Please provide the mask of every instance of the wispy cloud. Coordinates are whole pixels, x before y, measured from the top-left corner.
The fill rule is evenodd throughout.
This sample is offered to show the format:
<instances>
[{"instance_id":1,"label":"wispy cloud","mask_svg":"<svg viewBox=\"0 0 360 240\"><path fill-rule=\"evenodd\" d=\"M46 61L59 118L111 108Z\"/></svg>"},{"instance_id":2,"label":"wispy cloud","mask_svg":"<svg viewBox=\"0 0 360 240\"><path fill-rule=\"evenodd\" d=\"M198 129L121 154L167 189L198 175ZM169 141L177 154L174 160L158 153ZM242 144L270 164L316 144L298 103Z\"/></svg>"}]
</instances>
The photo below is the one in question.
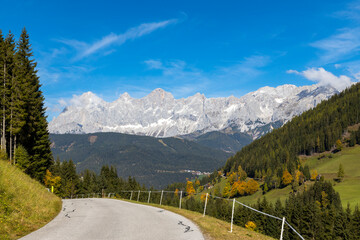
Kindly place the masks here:
<instances>
[{"instance_id":1,"label":"wispy cloud","mask_svg":"<svg viewBox=\"0 0 360 240\"><path fill-rule=\"evenodd\" d=\"M348 3L345 9L346 10L341 10L334 13L334 16L342 19L346 19L353 20L357 21L360 20L360 1L358 0Z\"/></svg>"},{"instance_id":2,"label":"wispy cloud","mask_svg":"<svg viewBox=\"0 0 360 240\"><path fill-rule=\"evenodd\" d=\"M322 86L330 86L338 90L339 91L341 91L350 86L352 82L350 78L349 77L344 75L336 76L330 72L326 71L324 68L312 68L299 72L295 70L288 70L287 73L292 74L297 74L302 76L309 80L317 83Z\"/></svg>"},{"instance_id":3,"label":"wispy cloud","mask_svg":"<svg viewBox=\"0 0 360 240\"><path fill-rule=\"evenodd\" d=\"M323 64L334 63L340 61L358 54L358 52L360 49L360 28L345 28L347 29L342 29L336 34L324 39L314 42L310 44L311 46L321 50L322 52L320 58L320 62Z\"/></svg>"},{"instance_id":4,"label":"wispy cloud","mask_svg":"<svg viewBox=\"0 0 360 240\"><path fill-rule=\"evenodd\" d=\"M111 33L108 35L103 37L99 40L92 43L88 43L76 40L71 40L63 39L57 40L67 45L72 47L77 50L77 54L74 59L76 61L84 58L99 52L113 45L119 46L130 40L134 40L143 36L151 33L159 29L164 28L170 25L178 22L178 19L169 19L169 20L157 22L148 23L144 23L136 27L128 29L125 33L119 34ZM109 55L109 50L105 52Z\"/></svg>"},{"instance_id":5,"label":"wispy cloud","mask_svg":"<svg viewBox=\"0 0 360 240\"><path fill-rule=\"evenodd\" d=\"M155 82L159 85L166 86L170 83L169 88L175 97L185 97L198 92L204 92L205 90L222 91L222 90L218 83L221 81L223 86L227 86L227 84L242 83L249 81L263 74L265 72L261 69L271 62L270 56L253 55L242 60L237 63L224 67L216 67L211 71L206 72L200 69L194 67L181 60L163 61L156 59L151 59L144 61L144 62L149 70L156 70L160 71L160 75L149 77L149 82Z\"/></svg>"},{"instance_id":6,"label":"wispy cloud","mask_svg":"<svg viewBox=\"0 0 360 240\"><path fill-rule=\"evenodd\" d=\"M269 56L256 55L252 55L252 56L244 58L241 62L230 66L226 67L219 68L219 71L216 73L217 77L226 78L233 78L235 77L240 78L245 78L249 80L253 78L257 77L263 73L264 72L260 69L268 65L271 61L271 60Z\"/></svg>"}]
</instances>

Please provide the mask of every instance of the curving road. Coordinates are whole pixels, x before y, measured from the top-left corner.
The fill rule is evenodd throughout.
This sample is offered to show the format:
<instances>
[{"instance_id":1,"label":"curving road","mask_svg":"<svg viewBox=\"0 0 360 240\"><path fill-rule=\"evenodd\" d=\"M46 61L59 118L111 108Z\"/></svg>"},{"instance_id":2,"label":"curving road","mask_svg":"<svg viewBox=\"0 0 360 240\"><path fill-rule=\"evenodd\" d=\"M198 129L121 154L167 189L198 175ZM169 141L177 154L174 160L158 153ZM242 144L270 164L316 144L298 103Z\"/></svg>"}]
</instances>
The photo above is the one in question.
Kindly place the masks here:
<instances>
[{"instance_id":1,"label":"curving road","mask_svg":"<svg viewBox=\"0 0 360 240\"><path fill-rule=\"evenodd\" d=\"M23 240L114 240L123 239L130 240L134 239L139 240L146 239L159 240L163 239L170 240L203 240L204 238L197 226L183 216L158 208L111 199L103 199L71 199L63 200L63 208L59 215L52 221L42 228L20 239Z\"/></svg>"}]
</instances>

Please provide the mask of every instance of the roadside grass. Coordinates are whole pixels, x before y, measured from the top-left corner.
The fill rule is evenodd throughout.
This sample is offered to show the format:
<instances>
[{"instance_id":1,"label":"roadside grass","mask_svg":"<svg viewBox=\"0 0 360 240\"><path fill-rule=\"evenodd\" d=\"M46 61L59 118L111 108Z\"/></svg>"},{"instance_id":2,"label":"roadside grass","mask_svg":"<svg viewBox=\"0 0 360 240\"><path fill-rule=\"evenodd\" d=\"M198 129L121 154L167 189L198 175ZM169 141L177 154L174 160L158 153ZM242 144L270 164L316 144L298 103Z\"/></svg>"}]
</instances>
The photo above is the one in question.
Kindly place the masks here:
<instances>
[{"instance_id":1,"label":"roadside grass","mask_svg":"<svg viewBox=\"0 0 360 240\"><path fill-rule=\"evenodd\" d=\"M0 239L4 240L8 240L16 239L40 228L53 219L59 212L62 206L61 199L51 193L43 186L35 180L30 178L30 177L14 166L8 164L8 161L4 160L0 160Z\"/></svg>"},{"instance_id":2,"label":"roadside grass","mask_svg":"<svg viewBox=\"0 0 360 240\"><path fill-rule=\"evenodd\" d=\"M187 218L196 224L200 228L206 240L231 240L235 239L248 240L269 240L273 238L254 231L249 230L244 228L233 224L233 233L230 232L230 223L210 216L204 216L200 213L184 209L180 209L176 207L169 206L149 203L151 204L141 202L126 200L128 199L119 199L121 200L139 204L147 205L164 209L178 214L183 216Z\"/></svg>"}]
</instances>

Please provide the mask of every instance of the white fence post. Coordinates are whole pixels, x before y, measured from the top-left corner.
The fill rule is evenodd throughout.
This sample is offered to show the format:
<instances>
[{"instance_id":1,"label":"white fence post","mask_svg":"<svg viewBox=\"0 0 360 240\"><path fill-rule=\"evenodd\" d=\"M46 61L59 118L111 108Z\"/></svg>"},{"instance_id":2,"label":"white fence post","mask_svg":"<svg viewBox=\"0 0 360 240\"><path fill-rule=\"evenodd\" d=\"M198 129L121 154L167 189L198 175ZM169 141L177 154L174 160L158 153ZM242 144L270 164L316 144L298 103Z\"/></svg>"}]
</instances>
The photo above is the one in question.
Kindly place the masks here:
<instances>
[{"instance_id":1,"label":"white fence post","mask_svg":"<svg viewBox=\"0 0 360 240\"><path fill-rule=\"evenodd\" d=\"M140 191L139 189L138 194L137 201L139 202Z\"/></svg>"},{"instance_id":2,"label":"white fence post","mask_svg":"<svg viewBox=\"0 0 360 240\"><path fill-rule=\"evenodd\" d=\"M161 192L160 205L161 207L163 195L163 189Z\"/></svg>"},{"instance_id":3,"label":"white fence post","mask_svg":"<svg viewBox=\"0 0 360 240\"><path fill-rule=\"evenodd\" d=\"M232 214L231 221L231 228L230 232L232 233L233 229L233 218L234 214L235 202L235 197L233 200Z\"/></svg>"},{"instance_id":4,"label":"white fence post","mask_svg":"<svg viewBox=\"0 0 360 240\"><path fill-rule=\"evenodd\" d=\"M131 191L130 200L131 201L132 200L133 192L134 191Z\"/></svg>"},{"instance_id":5,"label":"white fence post","mask_svg":"<svg viewBox=\"0 0 360 240\"><path fill-rule=\"evenodd\" d=\"M182 192L181 190L180 195L179 208L181 209L182 196Z\"/></svg>"},{"instance_id":6,"label":"white fence post","mask_svg":"<svg viewBox=\"0 0 360 240\"><path fill-rule=\"evenodd\" d=\"M280 239L281 240L283 239L283 233L284 229L285 217L283 217L282 221L282 225Z\"/></svg>"},{"instance_id":7,"label":"white fence post","mask_svg":"<svg viewBox=\"0 0 360 240\"><path fill-rule=\"evenodd\" d=\"M204 207L203 218L205 216L207 204L208 197L208 193L206 193L205 206Z\"/></svg>"},{"instance_id":8,"label":"white fence post","mask_svg":"<svg viewBox=\"0 0 360 240\"><path fill-rule=\"evenodd\" d=\"M151 190L150 192L149 190L148 202L146 203L149 203L150 199Z\"/></svg>"}]
</instances>

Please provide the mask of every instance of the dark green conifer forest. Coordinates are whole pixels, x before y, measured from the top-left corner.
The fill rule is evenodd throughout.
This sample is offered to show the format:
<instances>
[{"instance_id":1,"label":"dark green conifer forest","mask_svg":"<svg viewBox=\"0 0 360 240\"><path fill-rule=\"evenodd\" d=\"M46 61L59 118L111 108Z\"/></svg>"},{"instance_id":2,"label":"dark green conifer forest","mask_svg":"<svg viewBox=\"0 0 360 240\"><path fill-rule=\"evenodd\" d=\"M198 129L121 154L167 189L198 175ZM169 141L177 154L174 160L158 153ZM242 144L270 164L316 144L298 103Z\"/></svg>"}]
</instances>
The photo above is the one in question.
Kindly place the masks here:
<instances>
[{"instance_id":1,"label":"dark green conifer forest","mask_svg":"<svg viewBox=\"0 0 360 240\"><path fill-rule=\"evenodd\" d=\"M298 155L309 155L326 151L337 151L336 144L337 140L341 140L343 134L349 126L359 123L360 119L360 84L358 83L342 92L319 104L313 109L307 111L300 115L295 117L289 122L282 127L264 136L245 147L233 156L228 159L224 168L224 173L235 172L240 165L250 177L260 178L264 178L269 189L279 186L283 173L286 169L293 175L300 165ZM352 132L350 140L352 145L359 143L359 132Z\"/></svg>"},{"instance_id":2,"label":"dark green conifer forest","mask_svg":"<svg viewBox=\"0 0 360 240\"><path fill-rule=\"evenodd\" d=\"M29 35L24 27L19 39L15 42L14 35L10 32L4 37L0 29L0 100L0 122L1 154L9 158L10 164L17 165L32 177L42 182L44 178L46 171L52 164L53 160L50 148L49 134L47 128L47 123L45 113L44 98L40 89L41 86L37 74L36 65L29 40Z\"/></svg>"}]
</instances>

